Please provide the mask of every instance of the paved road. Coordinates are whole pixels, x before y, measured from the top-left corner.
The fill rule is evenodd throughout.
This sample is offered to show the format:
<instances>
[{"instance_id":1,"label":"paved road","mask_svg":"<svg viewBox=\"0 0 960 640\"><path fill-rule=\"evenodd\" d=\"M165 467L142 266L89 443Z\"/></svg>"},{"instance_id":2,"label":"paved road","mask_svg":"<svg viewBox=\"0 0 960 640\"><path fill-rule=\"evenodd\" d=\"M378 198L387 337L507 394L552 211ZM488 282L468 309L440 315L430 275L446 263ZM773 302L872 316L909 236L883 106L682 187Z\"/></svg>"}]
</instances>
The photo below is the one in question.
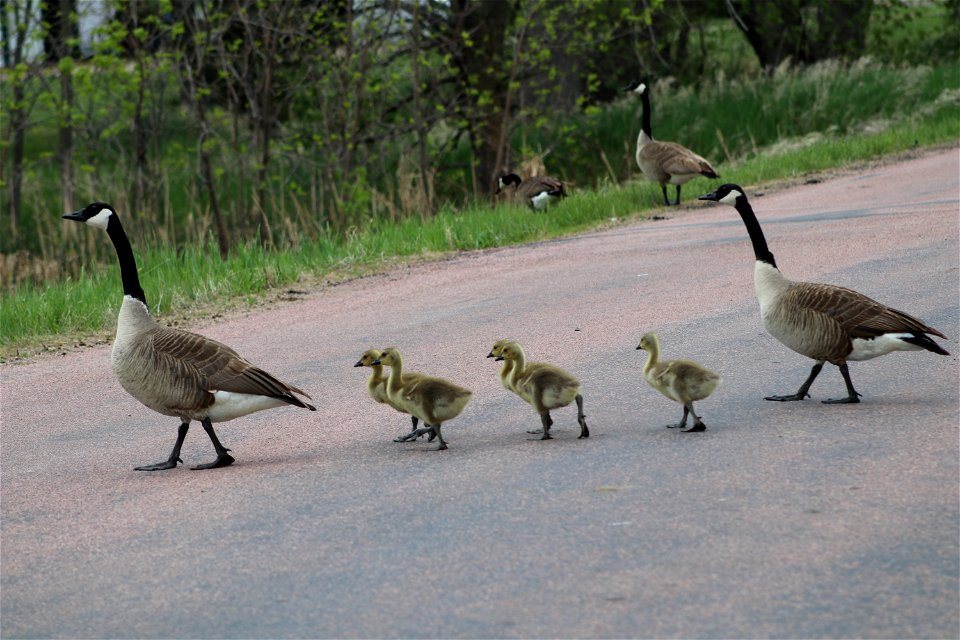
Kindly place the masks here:
<instances>
[{"instance_id":1,"label":"paved road","mask_svg":"<svg viewBox=\"0 0 960 640\"><path fill-rule=\"evenodd\" d=\"M109 370L109 349L103 348L2 368L2 633L4 637L773 637L957 637L960 627L958 523L958 357L906 352L850 366L863 404L827 407L818 400L844 393L840 374L829 365L812 388L813 399L788 405L762 401L764 394L796 391L811 364L764 333L752 293L752 248L733 208L693 202L670 217L535 245L469 254L313 292L304 301L199 328L314 395L319 411L275 410L221 425L217 431L239 462L215 471L134 472L132 467L167 457L178 422L152 413L124 394ZM960 152L953 150L752 199L778 262L789 277L845 284L921 317L950 336L943 346L958 354ZM352 367L362 349L393 344L404 350L409 368L441 374L475 390L465 414L444 428L451 449L438 453L425 443L393 444L408 421L365 398L364 371ZM592 438L580 442L573 408L555 412L557 439L541 443L523 432L539 423L531 409L499 388L495 362L484 357L495 338L520 338L533 358L556 362L581 376ZM723 373L721 389L699 407L710 429L704 434L680 434L663 427L681 412L642 383L639 336L650 329L660 333L666 357L691 357ZM182 453L188 465L212 459L212 447L195 426ZM701 180L690 194L716 186Z\"/></svg>"}]
</instances>

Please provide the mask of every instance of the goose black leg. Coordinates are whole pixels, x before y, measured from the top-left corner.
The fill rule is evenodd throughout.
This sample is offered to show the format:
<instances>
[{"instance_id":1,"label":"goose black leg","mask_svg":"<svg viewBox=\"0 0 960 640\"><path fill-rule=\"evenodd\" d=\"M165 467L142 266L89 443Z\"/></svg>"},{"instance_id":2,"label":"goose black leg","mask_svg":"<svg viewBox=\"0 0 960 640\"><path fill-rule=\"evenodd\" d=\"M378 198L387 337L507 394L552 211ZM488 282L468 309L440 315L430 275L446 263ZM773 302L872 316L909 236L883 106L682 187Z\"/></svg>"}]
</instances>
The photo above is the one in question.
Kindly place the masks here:
<instances>
[{"instance_id":1,"label":"goose black leg","mask_svg":"<svg viewBox=\"0 0 960 640\"><path fill-rule=\"evenodd\" d=\"M543 427L541 440L553 439L552 438L549 433L549 430L553 423L548 410L541 415L541 419Z\"/></svg>"},{"instance_id":2,"label":"goose black leg","mask_svg":"<svg viewBox=\"0 0 960 640\"><path fill-rule=\"evenodd\" d=\"M578 394L575 399L578 409L578 422L581 427L581 433L578 439L588 438L590 434L585 419L585 415L583 411L583 400L582 395Z\"/></svg>"},{"instance_id":3,"label":"goose black leg","mask_svg":"<svg viewBox=\"0 0 960 640\"><path fill-rule=\"evenodd\" d=\"M683 416L681 420L678 424L673 424L665 425L669 428L677 428L682 430L686 425L689 409L685 403L684 407Z\"/></svg>"},{"instance_id":4,"label":"goose black leg","mask_svg":"<svg viewBox=\"0 0 960 640\"><path fill-rule=\"evenodd\" d=\"M178 462L183 462L179 457L181 448L189 427L189 422L183 422L179 427L177 440L169 458L165 461L151 465L136 467L133 470L151 471L171 469L176 467Z\"/></svg>"},{"instance_id":5,"label":"goose black leg","mask_svg":"<svg viewBox=\"0 0 960 640\"><path fill-rule=\"evenodd\" d=\"M813 382L820 372L823 366L823 362L818 362L812 367L810 375L795 394L789 395L765 397L765 400L782 402L789 401L799 401L809 396L808 391Z\"/></svg>"},{"instance_id":6,"label":"goose black leg","mask_svg":"<svg viewBox=\"0 0 960 640\"><path fill-rule=\"evenodd\" d=\"M838 399L830 399L822 401L823 403L828 404L858 403L860 402L859 398L861 395L854 388L850 377L847 364L845 363L838 366L844 379L848 394L848 398Z\"/></svg>"},{"instance_id":7,"label":"goose black leg","mask_svg":"<svg viewBox=\"0 0 960 640\"><path fill-rule=\"evenodd\" d=\"M446 450L448 449L448 447L442 436L441 431L441 423L432 426L433 431L440 443L437 451Z\"/></svg>"},{"instance_id":8,"label":"goose black leg","mask_svg":"<svg viewBox=\"0 0 960 640\"><path fill-rule=\"evenodd\" d=\"M536 435L543 434L544 430L542 428L537 430L531 430L527 431L527 433ZM548 428L553 425L553 421L548 412L547 415Z\"/></svg>"},{"instance_id":9,"label":"goose black leg","mask_svg":"<svg viewBox=\"0 0 960 640\"><path fill-rule=\"evenodd\" d=\"M234 458L227 453L229 450L222 445L215 434L212 423L209 418L204 418L201 423L214 446L218 457L212 462L192 467L193 470L199 470L216 468L228 466L234 462Z\"/></svg>"},{"instance_id":10,"label":"goose black leg","mask_svg":"<svg viewBox=\"0 0 960 640\"><path fill-rule=\"evenodd\" d=\"M670 206L672 204L669 199L667 193L667 188L665 183L660 185L662 186L661 187L665 203L666 206Z\"/></svg>"},{"instance_id":11,"label":"goose black leg","mask_svg":"<svg viewBox=\"0 0 960 640\"><path fill-rule=\"evenodd\" d=\"M676 185L676 202L672 204L676 205L680 205L680 197L681 185L677 184L679 185Z\"/></svg>"},{"instance_id":12,"label":"goose black leg","mask_svg":"<svg viewBox=\"0 0 960 640\"><path fill-rule=\"evenodd\" d=\"M684 429L681 431L685 433L698 432L702 432L706 430L706 426L695 412L693 408L693 403L691 402L685 404L685 416L686 418L687 407L689 404L689 413L694 417L694 424L688 429Z\"/></svg>"}]
</instances>

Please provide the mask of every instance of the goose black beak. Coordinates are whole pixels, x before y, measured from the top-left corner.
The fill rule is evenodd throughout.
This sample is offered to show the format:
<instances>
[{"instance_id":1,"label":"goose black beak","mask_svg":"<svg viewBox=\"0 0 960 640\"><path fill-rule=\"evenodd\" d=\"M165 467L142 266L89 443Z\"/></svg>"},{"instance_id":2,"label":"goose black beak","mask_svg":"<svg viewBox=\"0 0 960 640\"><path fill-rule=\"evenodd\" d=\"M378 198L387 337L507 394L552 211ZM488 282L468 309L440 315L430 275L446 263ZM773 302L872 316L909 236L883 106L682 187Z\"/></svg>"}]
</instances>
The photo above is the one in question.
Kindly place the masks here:
<instances>
[{"instance_id":1,"label":"goose black beak","mask_svg":"<svg viewBox=\"0 0 960 640\"><path fill-rule=\"evenodd\" d=\"M716 191L700 196L697 200L713 201L717 201L718 199Z\"/></svg>"},{"instance_id":2,"label":"goose black beak","mask_svg":"<svg viewBox=\"0 0 960 640\"><path fill-rule=\"evenodd\" d=\"M355 363L354 367L362 367L363 365L362 361L359 361Z\"/></svg>"},{"instance_id":3,"label":"goose black beak","mask_svg":"<svg viewBox=\"0 0 960 640\"><path fill-rule=\"evenodd\" d=\"M640 345L639 344L636 348L636 350L642 350L642 346Z\"/></svg>"},{"instance_id":4,"label":"goose black beak","mask_svg":"<svg viewBox=\"0 0 960 640\"><path fill-rule=\"evenodd\" d=\"M370 364L375 365L381 365L381 363L380 359L376 359L378 360L375 360Z\"/></svg>"},{"instance_id":5,"label":"goose black beak","mask_svg":"<svg viewBox=\"0 0 960 640\"><path fill-rule=\"evenodd\" d=\"M64 219L81 222L85 221L83 217L83 210L79 210L71 213L67 213L62 215L63 220Z\"/></svg>"},{"instance_id":6,"label":"goose black beak","mask_svg":"<svg viewBox=\"0 0 960 640\"><path fill-rule=\"evenodd\" d=\"M503 356L501 355L502 356L497 356L495 357L495 361L500 361L504 360Z\"/></svg>"},{"instance_id":7,"label":"goose black beak","mask_svg":"<svg viewBox=\"0 0 960 640\"><path fill-rule=\"evenodd\" d=\"M493 358L496 357L494 353L492 351L485 357L489 358Z\"/></svg>"}]
</instances>

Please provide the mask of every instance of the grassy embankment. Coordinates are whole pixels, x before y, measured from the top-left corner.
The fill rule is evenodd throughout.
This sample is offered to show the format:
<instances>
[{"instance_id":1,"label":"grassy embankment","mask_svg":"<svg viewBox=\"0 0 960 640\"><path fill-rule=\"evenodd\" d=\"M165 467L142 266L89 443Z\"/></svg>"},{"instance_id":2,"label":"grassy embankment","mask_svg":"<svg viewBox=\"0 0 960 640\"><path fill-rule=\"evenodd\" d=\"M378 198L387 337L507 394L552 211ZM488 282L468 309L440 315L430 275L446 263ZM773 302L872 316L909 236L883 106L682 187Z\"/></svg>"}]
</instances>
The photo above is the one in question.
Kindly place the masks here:
<instances>
[{"instance_id":1,"label":"grassy embankment","mask_svg":"<svg viewBox=\"0 0 960 640\"><path fill-rule=\"evenodd\" d=\"M827 67L746 81L718 81L697 91L660 89L654 103L654 133L659 137L683 142L714 160L724 180L750 186L797 177L919 147L960 141L960 64L935 67L892 68L867 65L850 69ZM510 206L475 206L459 210L445 209L429 220L375 221L345 238L328 237L280 251L265 252L255 243L237 248L226 262L218 259L213 243L177 251L162 247L135 247L142 281L153 313L168 318L190 319L255 302L271 288L343 278L373 271L392 260L429 258L448 252L530 242L645 216L661 208L659 186L639 179L619 185L612 180L595 190L581 189L545 216ZM21 288L6 296L0 308L0 359L74 342L102 340L112 332L121 289L115 262L85 271L79 279ZM632 141L636 133L638 104L625 101L575 121L571 140L556 150L551 165L568 156L572 162L599 161L596 153L575 154L562 148L579 140L582 150L597 146L592 141L608 135ZM685 187L685 202L719 184L699 179Z\"/></svg>"}]
</instances>

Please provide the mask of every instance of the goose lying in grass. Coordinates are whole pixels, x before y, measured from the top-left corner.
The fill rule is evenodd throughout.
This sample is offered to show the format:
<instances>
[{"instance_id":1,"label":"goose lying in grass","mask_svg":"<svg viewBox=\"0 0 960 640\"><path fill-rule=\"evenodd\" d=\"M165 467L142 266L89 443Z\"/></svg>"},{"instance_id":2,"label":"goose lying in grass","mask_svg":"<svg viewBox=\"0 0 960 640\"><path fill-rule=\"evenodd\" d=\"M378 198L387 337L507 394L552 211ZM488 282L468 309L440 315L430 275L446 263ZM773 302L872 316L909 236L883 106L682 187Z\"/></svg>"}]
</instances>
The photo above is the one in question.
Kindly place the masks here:
<instances>
[{"instance_id":1,"label":"goose lying in grass","mask_svg":"<svg viewBox=\"0 0 960 640\"><path fill-rule=\"evenodd\" d=\"M438 450L444 450L448 448L442 436L441 429L442 424L457 417L471 398L472 392L444 379L420 374L409 375L403 372L402 357L398 349L392 347L383 350L381 356L371 364L389 366L391 370L386 387L386 393L391 405L396 405L404 412L409 413L424 422L425 426L395 440L395 442L404 442L413 440L424 434L434 434L440 443Z\"/></svg>"},{"instance_id":2,"label":"goose lying in grass","mask_svg":"<svg viewBox=\"0 0 960 640\"><path fill-rule=\"evenodd\" d=\"M826 361L838 366L845 383L848 394L846 398L824 400L827 404L858 403L860 395L855 389L850 378L847 361L867 360L895 351L928 351L942 355L950 355L926 334L946 338L944 334L911 315L884 305L856 291L836 285L791 281L781 273L767 245L762 229L741 187L734 184L726 184L699 199L720 202L735 207L745 224L755 252L754 282L762 320L767 331L787 347L816 361L811 373L795 394L769 396L764 399L774 401L798 401L808 397L808 391Z\"/></svg>"},{"instance_id":3,"label":"goose lying in grass","mask_svg":"<svg viewBox=\"0 0 960 640\"><path fill-rule=\"evenodd\" d=\"M709 397L721 381L721 376L694 361L682 360L659 361L660 345L658 337L653 333L648 333L643 336L637 350L647 350L649 355L643 370L644 379L655 389L668 398L684 405L683 416L680 423L668 425L668 428L678 428L684 432L705 432L706 426L694 411L693 402ZM689 429L685 429L688 414L693 415L694 423Z\"/></svg>"},{"instance_id":4,"label":"goose lying in grass","mask_svg":"<svg viewBox=\"0 0 960 640\"><path fill-rule=\"evenodd\" d=\"M108 204L96 202L76 212L62 215L64 219L81 222L106 231L117 252L124 294L112 354L112 368L122 387L133 397L158 413L179 418L181 422L174 447L167 460L134 469L149 471L175 468L191 421L200 421L213 445L217 456L213 462L196 466L192 469L209 469L231 465L235 461L216 436L212 423L226 421L262 410L289 405L316 411L315 407L295 396L311 397L297 387L285 383L241 357L232 348L210 338L178 329L161 326L150 315L138 277L137 268L131 245L113 208Z\"/></svg>"},{"instance_id":5,"label":"goose lying in grass","mask_svg":"<svg viewBox=\"0 0 960 640\"><path fill-rule=\"evenodd\" d=\"M500 355L495 359L506 361L505 367L510 365L509 389L533 407L540 416L543 427L542 431L530 433L542 433L541 440L552 439L549 432L553 422L549 411L566 406L575 400L578 408L577 418L581 428L580 439L589 438L589 432L583 411L583 399L579 392L580 383L572 374L558 367L543 363L536 363L536 367L527 365L524 350L517 341L508 341L500 347Z\"/></svg>"},{"instance_id":6,"label":"goose lying in grass","mask_svg":"<svg viewBox=\"0 0 960 640\"><path fill-rule=\"evenodd\" d=\"M515 196L518 201L525 204L535 211L540 211L561 200L566 194L563 182L555 178L547 176L532 176L523 181L516 173L504 173L498 179L498 187L495 193L498 194L509 185L515 185Z\"/></svg>"},{"instance_id":7,"label":"goose lying in grass","mask_svg":"<svg viewBox=\"0 0 960 640\"><path fill-rule=\"evenodd\" d=\"M371 349L362 353L354 367L368 367L372 370L367 382L368 393L372 399L379 403L385 404L402 413L409 413L400 406L391 402L387 395L386 388L388 378L383 371L383 365L373 363L381 357L381 350ZM413 373L405 373L403 379L409 382L416 378L419 374ZM411 415L412 426L411 431L416 431L419 421L416 416ZM431 434L430 440L434 439Z\"/></svg>"}]
</instances>

